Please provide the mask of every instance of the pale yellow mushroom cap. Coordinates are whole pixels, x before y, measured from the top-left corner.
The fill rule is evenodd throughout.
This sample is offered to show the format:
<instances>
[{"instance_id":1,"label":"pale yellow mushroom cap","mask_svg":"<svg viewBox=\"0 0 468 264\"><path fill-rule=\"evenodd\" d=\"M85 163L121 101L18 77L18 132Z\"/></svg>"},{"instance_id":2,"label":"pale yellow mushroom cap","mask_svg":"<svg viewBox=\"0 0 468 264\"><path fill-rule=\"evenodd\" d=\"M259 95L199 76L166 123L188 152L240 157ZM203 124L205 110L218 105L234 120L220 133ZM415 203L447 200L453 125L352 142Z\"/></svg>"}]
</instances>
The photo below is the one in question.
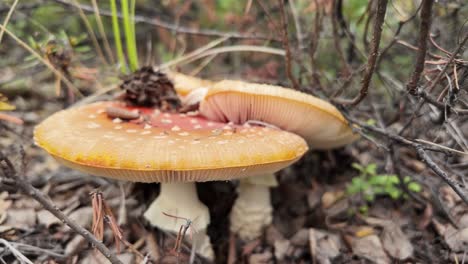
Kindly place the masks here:
<instances>
[{"instance_id":1,"label":"pale yellow mushroom cap","mask_svg":"<svg viewBox=\"0 0 468 264\"><path fill-rule=\"evenodd\" d=\"M34 137L36 144L44 149L65 165L91 174L123 180L145 182L165 182L227 180L274 172L288 166L300 158L308 150L307 145L301 137L285 131L259 126L245 126L211 121L201 116L186 114L162 113L155 109L130 107L120 102L99 102L58 112L49 117L35 128ZM128 122L108 117L105 110L109 107L114 107L139 111L142 118Z\"/></svg>"},{"instance_id":2,"label":"pale yellow mushroom cap","mask_svg":"<svg viewBox=\"0 0 468 264\"><path fill-rule=\"evenodd\" d=\"M358 135L354 133L342 115L334 106L327 102L311 95L278 86L249 83L240 81L224 80L213 85L208 91L200 106L200 112L209 119L221 122L233 122L239 125L250 120L255 120L265 122L294 133L304 138L313 149L329 149L342 146L352 142L357 139Z\"/></svg>"},{"instance_id":3,"label":"pale yellow mushroom cap","mask_svg":"<svg viewBox=\"0 0 468 264\"><path fill-rule=\"evenodd\" d=\"M197 89L202 88L208 88L212 86L214 82L207 80L191 76L176 72L167 72L168 77L172 80L175 89L178 94L183 97L187 95L191 92Z\"/></svg>"}]
</instances>

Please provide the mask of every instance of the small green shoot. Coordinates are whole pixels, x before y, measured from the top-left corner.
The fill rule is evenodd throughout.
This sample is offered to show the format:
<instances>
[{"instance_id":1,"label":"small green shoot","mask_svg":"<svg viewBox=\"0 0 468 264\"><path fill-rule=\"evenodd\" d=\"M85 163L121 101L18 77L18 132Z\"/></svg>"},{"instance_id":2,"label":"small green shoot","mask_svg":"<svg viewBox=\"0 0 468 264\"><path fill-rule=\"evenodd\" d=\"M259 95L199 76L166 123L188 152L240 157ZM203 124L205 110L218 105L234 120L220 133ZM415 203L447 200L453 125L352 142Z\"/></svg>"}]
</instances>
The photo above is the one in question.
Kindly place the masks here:
<instances>
[{"instance_id":1,"label":"small green shoot","mask_svg":"<svg viewBox=\"0 0 468 264\"><path fill-rule=\"evenodd\" d=\"M373 202L377 196L388 196L395 200L396 200L402 197L406 199L406 196L401 188L398 176L393 174L377 174L377 165L373 163L366 166L363 166L353 162L352 167L360 172L359 176L354 177L347 188L347 194L351 196L357 194L361 194L363 198L366 202ZM421 185L411 180L410 176L405 176L403 181L409 191L417 193L422 191ZM364 208L360 208L360 211L367 211L368 207Z\"/></svg>"},{"instance_id":2,"label":"small green shoot","mask_svg":"<svg viewBox=\"0 0 468 264\"><path fill-rule=\"evenodd\" d=\"M118 13L116 4L116 0L110 0L110 3L112 15L112 24L115 43L116 50L119 64L120 71L125 74L126 72L126 62L123 51L121 40L120 28L119 23Z\"/></svg>"},{"instance_id":3,"label":"small green shoot","mask_svg":"<svg viewBox=\"0 0 468 264\"><path fill-rule=\"evenodd\" d=\"M135 0L131 0L131 10L129 10L129 5L128 0L122 0L121 3L123 19L124 27L124 31L126 42L127 51L130 69L132 72L138 70L138 57L136 47L136 42L134 26L134 13L135 9L134 4L135 6Z\"/></svg>"}]
</instances>

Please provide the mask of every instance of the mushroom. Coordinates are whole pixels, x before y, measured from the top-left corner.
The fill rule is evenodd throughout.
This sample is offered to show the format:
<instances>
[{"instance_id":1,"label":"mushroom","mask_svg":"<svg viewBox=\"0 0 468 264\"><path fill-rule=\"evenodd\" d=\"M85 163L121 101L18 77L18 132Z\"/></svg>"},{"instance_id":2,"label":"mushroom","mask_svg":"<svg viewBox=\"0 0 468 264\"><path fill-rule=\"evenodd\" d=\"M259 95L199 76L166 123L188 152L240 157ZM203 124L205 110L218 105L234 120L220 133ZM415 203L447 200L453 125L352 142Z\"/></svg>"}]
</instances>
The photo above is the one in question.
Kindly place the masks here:
<instances>
[{"instance_id":1,"label":"mushroom","mask_svg":"<svg viewBox=\"0 0 468 264\"><path fill-rule=\"evenodd\" d=\"M197 105L204 97L208 90L214 83L209 80L202 79L176 72L168 72L167 74L169 78L173 81L174 87L178 94L181 98L182 104L186 106Z\"/></svg>"},{"instance_id":2,"label":"mushroom","mask_svg":"<svg viewBox=\"0 0 468 264\"><path fill-rule=\"evenodd\" d=\"M252 123L258 123L276 127L299 135L305 139L311 148L320 149L329 149L345 145L357 139L358 135L354 133L340 112L331 104L311 95L278 86L248 83L240 81L224 80L213 85L209 90L200 104L200 112L209 119L221 122L233 122L237 124ZM258 237L261 233L263 227L271 223L271 206L268 188L277 184L273 174L267 174L263 179L256 177L255 182L243 180L239 189L239 196L233 207L231 214L231 230L239 235L243 240L249 240ZM255 197L263 203L247 203Z\"/></svg>"},{"instance_id":3,"label":"mushroom","mask_svg":"<svg viewBox=\"0 0 468 264\"><path fill-rule=\"evenodd\" d=\"M208 209L198 199L194 182L199 181L228 180L275 172L298 160L308 149L306 142L300 136L280 130L257 126L228 124L208 120L200 116L176 113L164 113L149 107L134 107L121 102L110 101L94 103L57 112L38 125L34 131L34 139L36 143L64 165L91 174L119 180L142 182L161 182L161 194L149 207L144 216L151 224L163 229L176 232L185 224L183 220L167 216L162 213L190 219L198 232L194 237L195 250L205 257L212 258L213 254L206 232L206 228L210 221ZM115 116L127 117L126 121ZM129 113L138 113L138 118L134 115Z\"/></svg>"}]
</instances>

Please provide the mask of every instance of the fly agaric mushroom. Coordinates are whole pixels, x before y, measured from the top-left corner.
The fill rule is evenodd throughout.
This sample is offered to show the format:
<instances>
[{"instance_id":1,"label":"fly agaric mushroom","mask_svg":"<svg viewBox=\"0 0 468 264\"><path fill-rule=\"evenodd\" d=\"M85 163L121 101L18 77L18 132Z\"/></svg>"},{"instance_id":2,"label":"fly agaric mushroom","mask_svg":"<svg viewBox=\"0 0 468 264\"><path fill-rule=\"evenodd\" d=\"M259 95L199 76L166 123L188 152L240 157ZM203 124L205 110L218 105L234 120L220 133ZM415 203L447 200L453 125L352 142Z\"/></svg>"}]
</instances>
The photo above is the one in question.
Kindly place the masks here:
<instances>
[{"instance_id":1,"label":"fly agaric mushroom","mask_svg":"<svg viewBox=\"0 0 468 264\"><path fill-rule=\"evenodd\" d=\"M354 134L342 115L333 105L314 96L278 86L248 83L240 81L224 80L213 85L200 103L200 112L209 119L221 122L233 122L237 124L256 121L298 134L306 140L311 148L320 149L329 149L345 145L357 139L358 135ZM272 222L269 188L277 184L273 174L267 174L264 178L256 177L254 182L241 181L238 198L233 207L231 214L231 230L239 235L243 240L249 240L258 237L261 233L263 227ZM252 200L253 197L264 204L245 202ZM244 217L249 214L249 218Z\"/></svg>"},{"instance_id":2,"label":"fly agaric mushroom","mask_svg":"<svg viewBox=\"0 0 468 264\"><path fill-rule=\"evenodd\" d=\"M175 90L176 90L178 94L182 97L186 96L191 92L200 88L213 86L211 85L215 84L212 81L191 76L176 72L167 72L167 76L173 81Z\"/></svg>"},{"instance_id":3,"label":"fly agaric mushroom","mask_svg":"<svg viewBox=\"0 0 468 264\"><path fill-rule=\"evenodd\" d=\"M169 78L173 81L174 85L174 89L176 90L180 97L183 105L186 106L198 105L198 104L204 97L208 90L214 83L211 81L191 76L176 72L168 72L167 74Z\"/></svg>"},{"instance_id":4,"label":"fly agaric mushroom","mask_svg":"<svg viewBox=\"0 0 468 264\"><path fill-rule=\"evenodd\" d=\"M200 116L176 113L164 113L149 107L133 107L121 102L99 102L58 112L49 117L34 129L34 138L36 143L64 165L91 174L121 180L140 182L161 182L161 194L149 207L144 216L152 224L160 228L176 232L185 224L183 220L166 216L163 213L186 218L192 220L198 233L194 238L197 252L210 258L213 254L205 229L210 222L208 208L198 200L194 182L199 181L229 180L278 171L299 159L308 149L307 145L301 137L285 131L256 126L244 126L210 121ZM128 119L115 118L115 114ZM138 117L132 113L138 113Z\"/></svg>"}]
</instances>

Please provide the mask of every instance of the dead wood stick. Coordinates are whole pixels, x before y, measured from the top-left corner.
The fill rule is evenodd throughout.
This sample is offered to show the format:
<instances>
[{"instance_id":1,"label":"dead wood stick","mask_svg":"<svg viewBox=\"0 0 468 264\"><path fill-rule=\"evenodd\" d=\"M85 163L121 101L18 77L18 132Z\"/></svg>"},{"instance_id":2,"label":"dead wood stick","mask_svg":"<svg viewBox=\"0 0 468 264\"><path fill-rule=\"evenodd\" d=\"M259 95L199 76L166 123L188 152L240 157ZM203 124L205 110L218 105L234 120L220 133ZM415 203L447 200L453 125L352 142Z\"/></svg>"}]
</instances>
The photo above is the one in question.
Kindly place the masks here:
<instances>
[{"instance_id":1,"label":"dead wood stick","mask_svg":"<svg viewBox=\"0 0 468 264\"><path fill-rule=\"evenodd\" d=\"M432 82L430 82L427 84L431 83L431 85L426 89L430 92L431 92L441 79L444 75L449 67L455 59L458 54L463 50L465 44L467 43L468 39L468 34L466 34L462 41L461 41L457 47L451 54L448 61L446 63L443 68ZM423 90L425 90L424 87Z\"/></svg>"},{"instance_id":2,"label":"dead wood stick","mask_svg":"<svg viewBox=\"0 0 468 264\"><path fill-rule=\"evenodd\" d=\"M371 43L370 52L367 63L366 69L361 81L361 88L359 94L355 98L351 100L335 99L336 102L345 105L356 105L360 103L367 95L371 80L376 67L376 63L379 56L379 48L381 39L382 31L382 27L384 22L387 6L388 0L379 0L377 7L377 12L373 27L373 35Z\"/></svg>"},{"instance_id":3,"label":"dead wood stick","mask_svg":"<svg viewBox=\"0 0 468 264\"><path fill-rule=\"evenodd\" d=\"M411 147L416 150L417 153L420 160L425 164L438 176L453 189L466 204L468 204L468 198L467 191L464 190L460 183L457 182L448 176L448 174L437 165L427 153L426 150L430 149L422 144L415 141L384 130L376 127L368 125L357 120L351 117L345 112L343 110L343 114L349 122L358 125L358 132L362 133L365 132L370 132L386 138L396 143L401 145L405 145ZM440 152L444 152L444 150L440 149L432 149Z\"/></svg>"},{"instance_id":4,"label":"dead wood stick","mask_svg":"<svg viewBox=\"0 0 468 264\"><path fill-rule=\"evenodd\" d=\"M420 18L421 16L420 29L418 39L418 49L415 63L413 72L408 83L406 87L409 93L415 95L420 78L422 73L424 69L424 65L427 49L427 42L430 31L432 10L433 0L423 0Z\"/></svg>"},{"instance_id":5,"label":"dead wood stick","mask_svg":"<svg viewBox=\"0 0 468 264\"><path fill-rule=\"evenodd\" d=\"M282 38L283 46L285 50L286 54L285 58L286 68L286 73L294 89L299 90L300 86L298 82L294 76L292 72L292 56L291 52L289 39L288 34L288 20L284 5L284 0L279 0L280 14L282 25Z\"/></svg>"},{"instance_id":6,"label":"dead wood stick","mask_svg":"<svg viewBox=\"0 0 468 264\"><path fill-rule=\"evenodd\" d=\"M43 194L29 183L25 178L24 175L18 175L18 174L11 161L0 152L0 166L3 173L3 177L13 180L11 183L20 189L24 193L37 201L46 209L76 232L81 235L90 243L94 246L113 264L123 264L114 253L113 253L101 242L96 239L97 238L87 230L79 225L73 220L66 215L53 203L49 197Z\"/></svg>"}]
</instances>

